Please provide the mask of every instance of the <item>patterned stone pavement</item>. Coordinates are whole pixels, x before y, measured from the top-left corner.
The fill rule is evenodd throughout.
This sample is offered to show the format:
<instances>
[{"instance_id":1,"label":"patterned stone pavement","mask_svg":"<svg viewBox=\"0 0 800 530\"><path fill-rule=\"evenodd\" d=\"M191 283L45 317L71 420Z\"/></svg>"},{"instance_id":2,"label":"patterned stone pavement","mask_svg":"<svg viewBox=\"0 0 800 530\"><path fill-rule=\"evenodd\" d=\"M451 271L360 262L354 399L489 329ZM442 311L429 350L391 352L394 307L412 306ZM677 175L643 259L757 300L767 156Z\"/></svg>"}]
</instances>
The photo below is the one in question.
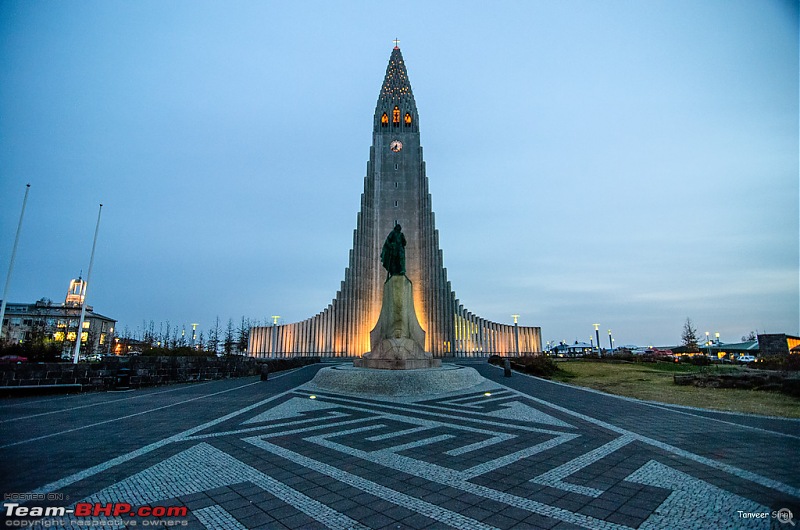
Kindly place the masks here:
<instances>
[{"instance_id":1,"label":"patterned stone pavement","mask_svg":"<svg viewBox=\"0 0 800 530\"><path fill-rule=\"evenodd\" d=\"M153 518L127 515L31 517L5 513L4 525L40 524L71 528L109 528L169 526L204 529L329 528L419 529L428 528L595 528L599 529L726 528L791 528L795 522L786 510L800 516L800 422L665 406L624 399L515 374L512 378L502 378L502 371L481 362L473 364L488 380L482 386L456 393L416 399L356 397L312 390L308 382L319 367L307 367L260 382L253 378L175 386L133 392L6 400L0 403L3 492L42 497L19 504L25 507L76 507L76 503L188 508L187 513Z\"/></svg>"}]
</instances>

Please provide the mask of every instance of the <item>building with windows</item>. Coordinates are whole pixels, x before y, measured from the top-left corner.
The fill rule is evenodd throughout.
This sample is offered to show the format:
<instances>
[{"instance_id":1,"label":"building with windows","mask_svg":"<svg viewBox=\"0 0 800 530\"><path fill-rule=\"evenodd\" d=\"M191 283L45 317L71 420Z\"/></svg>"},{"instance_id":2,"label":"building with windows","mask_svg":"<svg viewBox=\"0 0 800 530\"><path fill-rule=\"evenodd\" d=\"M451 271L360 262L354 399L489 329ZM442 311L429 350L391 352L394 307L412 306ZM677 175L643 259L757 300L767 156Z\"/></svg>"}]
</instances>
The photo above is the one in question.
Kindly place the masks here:
<instances>
[{"instance_id":1,"label":"building with windows","mask_svg":"<svg viewBox=\"0 0 800 530\"><path fill-rule=\"evenodd\" d=\"M575 341L574 344L567 344L566 342L562 342L550 350L550 355L561 357L576 357L590 354L596 351L593 345L588 343Z\"/></svg>"},{"instance_id":2,"label":"building with windows","mask_svg":"<svg viewBox=\"0 0 800 530\"><path fill-rule=\"evenodd\" d=\"M259 357L309 355L358 357L370 350L370 331L378 320L381 308L382 288L388 274L381 266L380 255L383 241L396 224L400 224L406 237L406 275L413 284L414 305L419 323L425 331L425 349L435 357L452 356L465 357L493 354L508 355L541 353L540 328L493 322L479 316L466 308L456 296L447 276L434 219L420 138L419 116L403 57L399 47L395 46L391 53L373 117L373 138L349 260L340 288L332 302L318 314L302 322L251 328L249 354Z\"/></svg>"},{"instance_id":3,"label":"building with windows","mask_svg":"<svg viewBox=\"0 0 800 530\"><path fill-rule=\"evenodd\" d=\"M63 304L56 304L48 299L44 298L34 303L7 303L2 325L2 340L9 343L22 343L30 341L52 341L61 346L64 357L71 357L78 334L78 327L80 320L81 308L85 295L86 281L79 278L71 281L68 293ZM91 306L87 306L83 327L80 334L82 344L81 349L82 354L109 353L113 344L114 332L117 321L95 312Z\"/></svg>"},{"instance_id":4,"label":"building with windows","mask_svg":"<svg viewBox=\"0 0 800 530\"><path fill-rule=\"evenodd\" d=\"M758 334L756 340L752 340L733 343L723 343L719 341L710 341L700 346L701 353L707 354L713 358L734 360L741 355L751 355L760 357L781 356L792 354L800 354L800 336L782 334Z\"/></svg>"}]
</instances>

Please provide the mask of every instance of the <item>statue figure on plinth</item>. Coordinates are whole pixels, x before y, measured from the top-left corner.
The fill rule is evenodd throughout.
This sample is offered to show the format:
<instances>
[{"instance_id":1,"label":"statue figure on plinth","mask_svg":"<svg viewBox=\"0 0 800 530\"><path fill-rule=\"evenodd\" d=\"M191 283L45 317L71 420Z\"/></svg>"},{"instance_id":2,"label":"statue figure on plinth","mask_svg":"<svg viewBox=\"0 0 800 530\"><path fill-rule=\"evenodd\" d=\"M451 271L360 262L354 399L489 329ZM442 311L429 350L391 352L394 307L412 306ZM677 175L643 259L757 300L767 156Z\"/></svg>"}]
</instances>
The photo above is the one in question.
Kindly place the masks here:
<instances>
[{"instance_id":1,"label":"statue figure on plinth","mask_svg":"<svg viewBox=\"0 0 800 530\"><path fill-rule=\"evenodd\" d=\"M405 275L405 252L406 240L400 225L396 224L392 232L390 232L385 241L381 253L381 261L383 266L388 272L390 276L397 275Z\"/></svg>"},{"instance_id":2,"label":"statue figure on plinth","mask_svg":"<svg viewBox=\"0 0 800 530\"><path fill-rule=\"evenodd\" d=\"M381 264L390 273L384 285L381 312L377 323L370 334L371 350L360 359L354 360L354 366L364 368L399 370L441 367L441 360L433 359L431 354L425 351L425 332L419 324L414 307L412 284L405 274L405 252L406 240L401 230L401 226L397 224L387 237L384 243L381 254Z\"/></svg>"}]
</instances>

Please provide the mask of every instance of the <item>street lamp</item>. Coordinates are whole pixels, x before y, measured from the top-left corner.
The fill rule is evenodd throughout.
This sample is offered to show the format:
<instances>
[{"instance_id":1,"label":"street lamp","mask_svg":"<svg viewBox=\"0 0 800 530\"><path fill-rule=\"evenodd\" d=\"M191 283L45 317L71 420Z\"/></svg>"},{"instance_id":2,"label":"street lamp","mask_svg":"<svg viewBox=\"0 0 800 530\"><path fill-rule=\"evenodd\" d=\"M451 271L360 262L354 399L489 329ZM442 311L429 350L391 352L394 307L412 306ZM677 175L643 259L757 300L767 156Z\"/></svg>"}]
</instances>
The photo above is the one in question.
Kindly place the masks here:
<instances>
[{"instance_id":1,"label":"street lamp","mask_svg":"<svg viewBox=\"0 0 800 530\"><path fill-rule=\"evenodd\" d=\"M608 331L609 343L610 351L613 352L613 342L612 333L610 329Z\"/></svg>"},{"instance_id":2,"label":"street lamp","mask_svg":"<svg viewBox=\"0 0 800 530\"><path fill-rule=\"evenodd\" d=\"M710 349L711 343L709 338L709 334L710 335L708 331L705 332L706 337L707 355L709 358L711 355Z\"/></svg>"},{"instance_id":3,"label":"street lamp","mask_svg":"<svg viewBox=\"0 0 800 530\"><path fill-rule=\"evenodd\" d=\"M520 355L519 334L518 323L519 314L513 314L511 315L514 320L514 326L515 348L515 353L518 358Z\"/></svg>"},{"instance_id":4,"label":"street lamp","mask_svg":"<svg viewBox=\"0 0 800 530\"><path fill-rule=\"evenodd\" d=\"M281 317L277 315L272 316L273 321L272 332L272 340L271 357L276 359L277 353L277 328L278 322Z\"/></svg>"},{"instance_id":5,"label":"street lamp","mask_svg":"<svg viewBox=\"0 0 800 530\"><path fill-rule=\"evenodd\" d=\"M598 353L601 358L602 356L602 351L600 347L599 330L600 323L596 323L594 324L593 325L595 330L598 348Z\"/></svg>"}]
</instances>

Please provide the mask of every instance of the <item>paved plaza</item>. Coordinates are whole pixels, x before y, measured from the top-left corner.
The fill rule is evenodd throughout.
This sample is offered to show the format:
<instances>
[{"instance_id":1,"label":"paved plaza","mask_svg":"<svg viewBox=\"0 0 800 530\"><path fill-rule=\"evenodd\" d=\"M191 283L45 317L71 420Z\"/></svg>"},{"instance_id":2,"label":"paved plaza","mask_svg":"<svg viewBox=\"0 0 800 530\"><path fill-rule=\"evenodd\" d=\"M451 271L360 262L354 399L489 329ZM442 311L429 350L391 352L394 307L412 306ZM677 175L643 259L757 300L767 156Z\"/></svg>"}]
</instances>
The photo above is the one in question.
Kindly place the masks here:
<instances>
[{"instance_id":1,"label":"paved plaza","mask_svg":"<svg viewBox=\"0 0 800 530\"><path fill-rule=\"evenodd\" d=\"M4 526L86 528L180 527L201 529L334 528L406 529L577 528L616 529L641 528L793 528L800 513L800 421L713 412L624 399L518 374L506 379L499 369L480 361L468 363L488 381L466 391L414 399L352 396L315 390L309 383L321 364L272 375L267 382L248 378L118 392L5 399L0 402ZM63 507L77 512L55 517L30 517L10 510ZM187 507L186 513L142 518L136 509L143 506L158 508ZM101 511L129 505L133 511L110 516ZM98 515L78 515L86 502Z\"/></svg>"}]
</instances>

